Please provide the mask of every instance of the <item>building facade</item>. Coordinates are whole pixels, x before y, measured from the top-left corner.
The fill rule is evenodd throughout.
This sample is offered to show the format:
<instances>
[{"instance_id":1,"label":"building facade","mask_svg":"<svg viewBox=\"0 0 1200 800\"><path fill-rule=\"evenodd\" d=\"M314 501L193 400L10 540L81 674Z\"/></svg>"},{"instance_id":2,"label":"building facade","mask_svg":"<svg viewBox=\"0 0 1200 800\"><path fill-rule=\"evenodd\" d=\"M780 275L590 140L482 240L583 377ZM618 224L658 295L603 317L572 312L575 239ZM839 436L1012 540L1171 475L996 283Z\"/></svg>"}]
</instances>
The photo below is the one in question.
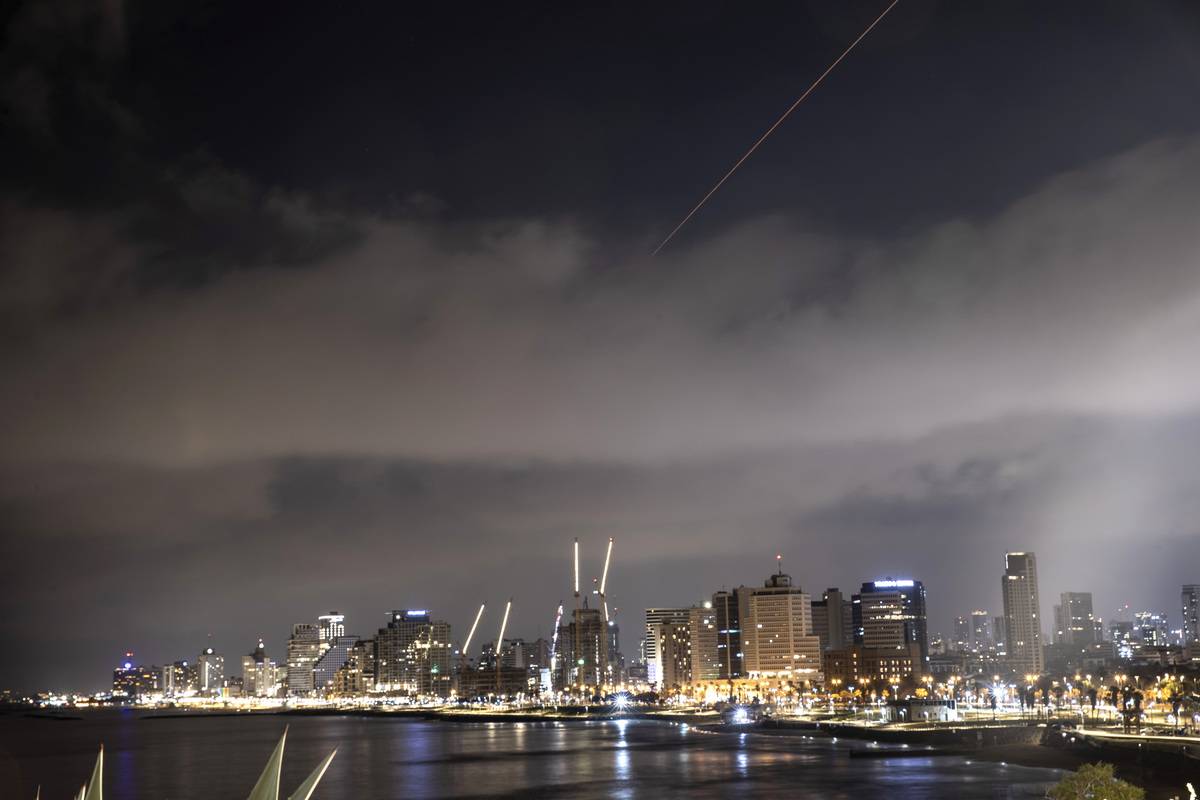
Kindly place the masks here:
<instances>
[{"instance_id":1,"label":"building facade","mask_svg":"<svg viewBox=\"0 0 1200 800\"><path fill-rule=\"evenodd\" d=\"M687 626L690 618L690 609L685 607L675 607L671 608L648 608L645 612L645 644L644 655L647 668L647 681L653 685L662 685L664 676L663 660L659 650L659 643L663 633L662 625L672 625Z\"/></svg>"},{"instance_id":2,"label":"building facade","mask_svg":"<svg viewBox=\"0 0 1200 800\"><path fill-rule=\"evenodd\" d=\"M821 643L819 637L813 634L811 597L799 587L793 585L791 577L781 571L767 578L763 587L752 590L749 595L749 613L742 634L743 662L747 676L751 678L776 678L817 682L822 680Z\"/></svg>"},{"instance_id":3,"label":"building facade","mask_svg":"<svg viewBox=\"0 0 1200 800\"><path fill-rule=\"evenodd\" d=\"M1200 584L1186 584L1182 586L1181 595L1183 643L1187 645L1200 644Z\"/></svg>"},{"instance_id":4,"label":"building facade","mask_svg":"<svg viewBox=\"0 0 1200 800\"><path fill-rule=\"evenodd\" d=\"M298 623L293 626L292 634L288 641L286 662L287 670L287 689L289 694L298 695L311 693L314 689L313 668L321 652L320 628L313 623Z\"/></svg>"},{"instance_id":5,"label":"building facade","mask_svg":"<svg viewBox=\"0 0 1200 800\"><path fill-rule=\"evenodd\" d=\"M713 681L721 678L718 646L717 621L711 602L707 602L702 606L689 608L689 631L691 658L690 672L692 681Z\"/></svg>"},{"instance_id":6,"label":"building facade","mask_svg":"<svg viewBox=\"0 0 1200 800\"><path fill-rule=\"evenodd\" d=\"M1006 568L1002 580L1002 594L1004 609L1004 625L1007 642L1006 657L1013 670L1018 674L1041 674L1044 670L1042 627L1035 555L1031 552L1013 552L1006 554Z\"/></svg>"},{"instance_id":7,"label":"building facade","mask_svg":"<svg viewBox=\"0 0 1200 800\"><path fill-rule=\"evenodd\" d=\"M822 650L845 648L853 642L853 622L852 603L836 588L827 588L820 600L812 600L812 616L813 632L820 639Z\"/></svg>"},{"instance_id":8,"label":"building facade","mask_svg":"<svg viewBox=\"0 0 1200 800\"><path fill-rule=\"evenodd\" d=\"M910 579L898 579L886 578L862 584L860 592L852 597L852 609L855 643L869 649L902 650L914 643L920 649L922 663L927 662L929 653L925 589L921 581Z\"/></svg>"},{"instance_id":9,"label":"building facade","mask_svg":"<svg viewBox=\"0 0 1200 800\"><path fill-rule=\"evenodd\" d=\"M390 612L387 627L379 629L375 639L375 680L377 691L401 694L445 697L450 695L453 683L451 631L449 623L432 619L428 611L423 610L395 610Z\"/></svg>"}]
</instances>

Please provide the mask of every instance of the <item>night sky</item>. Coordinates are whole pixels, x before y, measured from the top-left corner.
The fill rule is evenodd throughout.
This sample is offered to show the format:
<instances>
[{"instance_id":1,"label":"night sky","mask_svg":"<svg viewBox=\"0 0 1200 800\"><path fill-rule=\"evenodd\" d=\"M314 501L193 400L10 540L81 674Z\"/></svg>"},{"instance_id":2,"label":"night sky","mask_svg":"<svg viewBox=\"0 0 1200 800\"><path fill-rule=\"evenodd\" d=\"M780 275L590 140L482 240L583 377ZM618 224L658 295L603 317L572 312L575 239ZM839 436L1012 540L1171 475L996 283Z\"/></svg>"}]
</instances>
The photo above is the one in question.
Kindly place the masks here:
<instances>
[{"instance_id":1,"label":"night sky","mask_svg":"<svg viewBox=\"0 0 1200 800\"><path fill-rule=\"evenodd\" d=\"M893 574L926 582L933 631L979 606L999 615L1004 551L1037 552L1044 615L1062 591L1092 591L1106 620L1123 604L1179 615L1179 584L1200 581L1200 12L1195 2L940 2L904 0L657 258L648 253L746 148L886 5L885 0L749 4L693 1L632 4L178 3L75 0L18 4L4 13L0 78L0 687L103 689L124 649L146 664L193 658L208 643L233 660L262 638L279 660L292 624L339 608L353 633L372 634L389 608L428 607L463 634L478 603L489 602L483 637L494 636L503 600L514 596L511 635L550 635L555 605L570 596L570 540L581 538L586 576L598 574L607 536L617 537L608 597L620 610L623 651L634 655L644 606L696 603L721 587L762 581L781 552L785 569L810 592Z\"/></svg>"}]
</instances>

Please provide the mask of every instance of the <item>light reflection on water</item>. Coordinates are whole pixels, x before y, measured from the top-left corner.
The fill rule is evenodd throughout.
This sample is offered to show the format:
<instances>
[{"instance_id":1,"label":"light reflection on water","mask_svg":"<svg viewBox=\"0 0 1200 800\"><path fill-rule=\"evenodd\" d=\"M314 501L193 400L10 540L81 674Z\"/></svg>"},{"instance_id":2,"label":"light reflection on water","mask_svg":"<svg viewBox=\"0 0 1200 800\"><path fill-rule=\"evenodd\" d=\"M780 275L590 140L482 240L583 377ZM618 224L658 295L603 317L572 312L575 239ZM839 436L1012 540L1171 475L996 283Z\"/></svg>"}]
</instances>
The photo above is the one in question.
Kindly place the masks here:
<instances>
[{"instance_id":1,"label":"light reflection on water","mask_svg":"<svg viewBox=\"0 0 1200 800\"><path fill-rule=\"evenodd\" d=\"M285 724L290 725L283 775L285 797L329 749L340 748L315 799L400 797L413 798L552 795L575 798L760 797L1017 798L1042 797L1048 784L1061 777L1057 772L939 757L893 759L849 758L848 751L868 744L813 738L748 735L714 735L677 726L632 720L598 723L458 724L359 717L200 717L148 720L135 715L98 712L76 723L0 716L0 797L30 797L40 781L45 797L70 796L90 772L96 744L106 742L109 793L118 800L161 800L166 797L243 797L249 792Z\"/></svg>"}]
</instances>

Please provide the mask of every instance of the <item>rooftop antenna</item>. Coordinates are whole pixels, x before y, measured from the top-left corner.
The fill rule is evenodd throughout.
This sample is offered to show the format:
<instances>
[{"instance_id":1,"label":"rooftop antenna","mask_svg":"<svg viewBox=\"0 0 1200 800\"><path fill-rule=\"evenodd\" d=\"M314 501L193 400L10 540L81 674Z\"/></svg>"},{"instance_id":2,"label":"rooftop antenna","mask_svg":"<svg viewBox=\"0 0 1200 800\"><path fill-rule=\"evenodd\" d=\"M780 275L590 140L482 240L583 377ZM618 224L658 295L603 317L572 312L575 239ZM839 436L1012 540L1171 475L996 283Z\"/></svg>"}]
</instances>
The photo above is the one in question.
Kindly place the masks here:
<instances>
[{"instance_id":1,"label":"rooftop antenna","mask_svg":"<svg viewBox=\"0 0 1200 800\"><path fill-rule=\"evenodd\" d=\"M605 621L608 622L609 618L609 612L606 599L606 583L613 547L614 540L610 536L608 543L599 590L599 595L604 611Z\"/></svg>"},{"instance_id":2,"label":"rooftop antenna","mask_svg":"<svg viewBox=\"0 0 1200 800\"><path fill-rule=\"evenodd\" d=\"M782 557L781 553L776 555L777 565L777 574L782 575L782 567L781 565Z\"/></svg>"}]
</instances>

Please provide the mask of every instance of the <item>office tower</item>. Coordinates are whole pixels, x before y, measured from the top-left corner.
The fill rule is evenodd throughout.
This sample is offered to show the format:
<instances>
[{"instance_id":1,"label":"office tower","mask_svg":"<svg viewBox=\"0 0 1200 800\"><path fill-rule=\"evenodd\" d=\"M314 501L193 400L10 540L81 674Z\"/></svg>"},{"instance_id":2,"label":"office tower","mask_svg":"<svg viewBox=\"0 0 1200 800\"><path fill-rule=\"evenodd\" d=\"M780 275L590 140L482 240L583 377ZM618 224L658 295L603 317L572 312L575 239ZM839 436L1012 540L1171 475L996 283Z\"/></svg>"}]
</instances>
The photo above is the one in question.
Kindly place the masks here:
<instances>
[{"instance_id":1,"label":"office tower","mask_svg":"<svg viewBox=\"0 0 1200 800\"><path fill-rule=\"evenodd\" d=\"M1148 611L1134 613L1134 638L1143 645L1147 647L1164 647L1169 644L1168 625L1165 615Z\"/></svg>"},{"instance_id":2,"label":"office tower","mask_svg":"<svg viewBox=\"0 0 1200 800\"><path fill-rule=\"evenodd\" d=\"M341 695L362 695L375 690L375 662L374 655L375 639L358 639L349 650L346 661L335 674L333 685L333 693Z\"/></svg>"},{"instance_id":3,"label":"office tower","mask_svg":"<svg viewBox=\"0 0 1200 800\"><path fill-rule=\"evenodd\" d=\"M812 633L812 609L810 596L792 584L792 578L780 571L766 579L763 587L754 589L749 594L749 611L742 638L744 672L751 677L775 677L822 681L820 638Z\"/></svg>"},{"instance_id":4,"label":"office tower","mask_svg":"<svg viewBox=\"0 0 1200 800\"><path fill-rule=\"evenodd\" d=\"M199 684L198 690L203 694L219 695L224 688L225 678L224 659L222 655L215 653L213 647L207 647L199 656L197 660L197 669Z\"/></svg>"},{"instance_id":5,"label":"office tower","mask_svg":"<svg viewBox=\"0 0 1200 800\"><path fill-rule=\"evenodd\" d=\"M712 681L720 678L720 664L717 645L718 639L716 617L711 602L706 602L702 606L689 608L689 632L691 659L690 676L692 681Z\"/></svg>"},{"instance_id":6,"label":"office tower","mask_svg":"<svg viewBox=\"0 0 1200 800\"><path fill-rule=\"evenodd\" d=\"M976 652L984 652L990 650L994 647L994 640L992 628L992 619L988 611L977 609L971 612L971 641L972 649Z\"/></svg>"},{"instance_id":7,"label":"office tower","mask_svg":"<svg viewBox=\"0 0 1200 800\"><path fill-rule=\"evenodd\" d=\"M333 685L337 672L346 662L354 645L358 640L358 636L341 634L334 636L325 643L326 648L314 664L313 669L313 678L314 690L321 692L333 691Z\"/></svg>"},{"instance_id":8,"label":"office tower","mask_svg":"<svg viewBox=\"0 0 1200 800\"><path fill-rule=\"evenodd\" d=\"M313 668L321 652L320 630L317 625L309 623L298 623L293 626L293 631L287 646L287 683L288 693L293 695L310 693L314 689Z\"/></svg>"},{"instance_id":9,"label":"office tower","mask_svg":"<svg viewBox=\"0 0 1200 800\"><path fill-rule=\"evenodd\" d=\"M713 594L712 604L716 619L718 640L717 645L721 680L732 680L744 677L744 672L741 630L741 621L746 612L748 604L749 589L743 586L730 591L722 590Z\"/></svg>"},{"instance_id":10,"label":"office tower","mask_svg":"<svg viewBox=\"0 0 1200 800\"><path fill-rule=\"evenodd\" d=\"M954 649L960 652L967 651L972 648L972 643L971 622L965 617L959 616L954 619L954 636L952 644Z\"/></svg>"},{"instance_id":11,"label":"office tower","mask_svg":"<svg viewBox=\"0 0 1200 800\"><path fill-rule=\"evenodd\" d=\"M197 691L199 683L197 670L195 664L190 664L184 659L167 666L163 667L161 685L165 695L174 697L191 695Z\"/></svg>"},{"instance_id":12,"label":"office tower","mask_svg":"<svg viewBox=\"0 0 1200 800\"><path fill-rule=\"evenodd\" d=\"M821 599L812 601L813 632L820 639L823 650L844 648L853 642L852 623L852 603L836 588L825 589Z\"/></svg>"},{"instance_id":13,"label":"office tower","mask_svg":"<svg viewBox=\"0 0 1200 800\"><path fill-rule=\"evenodd\" d=\"M1086 645L1095 642L1095 631L1092 594L1088 592L1063 592L1060 597L1060 605L1056 606L1057 612L1056 628L1060 633L1062 643L1074 645Z\"/></svg>"},{"instance_id":14,"label":"office tower","mask_svg":"<svg viewBox=\"0 0 1200 800\"><path fill-rule=\"evenodd\" d=\"M1035 555L1030 552L1013 552L1006 554L1006 569L1002 579L1002 592L1007 643L1006 653L1012 668L1019 674L1041 674L1044 670L1040 606Z\"/></svg>"},{"instance_id":15,"label":"office tower","mask_svg":"<svg viewBox=\"0 0 1200 800\"><path fill-rule=\"evenodd\" d=\"M387 627L379 629L375 639L375 654L376 686L379 691L413 695L448 696L452 685L450 627L449 623L433 620L426 609L414 610L395 610L390 612Z\"/></svg>"},{"instance_id":16,"label":"office tower","mask_svg":"<svg viewBox=\"0 0 1200 800\"><path fill-rule=\"evenodd\" d=\"M661 655L658 649L658 644L662 635L661 626L667 624L686 626L689 621L690 609L685 607L673 608L648 608L645 612L645 659L647 667L647 679L650 684L661 685L663 677L663 669Z\"/></svg>"},{"instance_id":17,"label":"office tower","mask_svg":"<svg viewBox=\"0 0 1200 800\"><path fill-rule=\"evenodd\" d=\"M337 637L345 635L345 616L339 612L332 611L327 614L322 615L318 617L319 638L322 644L322 651L326 648L330 642Z\"/></svg>"},{"instance_id":18,"label":"office tower","mask_svg":"<svg viewBox=\"0 0 1200 800\"><path fill-rule=\"evenodd\" d=\"M1200 584L1186 584L1182 586L1181 599L1183 626L1183 644L1188 645L1200 643Z\"/></svg>"},{"instance_id":19,"label":"office tower","mask_svg":"<svg viewBox=\"0 0 1200 800\"><path fill-rule=\"evenodd\" d=\"M607 630L608 678L608 683L617 683L623 681L625 677L625 664L623 655L620 650L619 639L619 625L615 619L610 618L607 623ZM549 667L548 660L542 666Z\"/></svg>"},{"instance_id":20,"label":"office tower","mask_svg":"<svg viewBox=\"0 0 1200 800\"><path fill-rule=\"evenodd\" d=\"M660 678L658 684L660 690L678 689L692 682L692 655L690 633L690 622L679 622L655 623L654 630L657 635L656 649Z\"/></svg>"},{"instance_id":21,"label":"office tower","mask_svg":"<svg viewBox=\"0 0 1200 800\"><path fill-rule=\"evenodd\" d=\"M243 692L245 696L267 697L276 695L277 687L275 682L276 668L275 663L266 657L264 641L260 638L255 650L249 654L242 657L242 670Z\"/></svg>"},{"instance_id":22,"label":"office tower","mask_svg":"<svg viewBox=\"0 0 1200 800\"><path fill-rule=\"evenodd\" d=\"M1005 617L1001 615L999 616L994 616L992 620L993 628L993 638L998 656L1005 656L1007 653L1007 633Z\"/></svg>"},{"instance_id":23,"label":"office tower","mask_svg":"<svg viewBox=\"0 0 1200 800\"><path fill-rule=\"evenodd\" d=\"M922 583L916 580L888 578L862 584L860 592L852 597L855 642L867 648L878 649L904 649L911 644L918 645L922 666L928 662L928 645L926 603L926 594Z\"/></svg>"},{"instance_id":24,"label":"office tower","mask_svg":"<svg viewBox=\"0 0 1200 800\"><path fill-rule=\"evenodd\" d=\"M133 662L133 652L125 652L125 661L113 671L112 693L116 697L122 697L136 701L147 695L152 695L162 693L163 674L159 667L138 665Z\"/></svg>"}]
</instances>

